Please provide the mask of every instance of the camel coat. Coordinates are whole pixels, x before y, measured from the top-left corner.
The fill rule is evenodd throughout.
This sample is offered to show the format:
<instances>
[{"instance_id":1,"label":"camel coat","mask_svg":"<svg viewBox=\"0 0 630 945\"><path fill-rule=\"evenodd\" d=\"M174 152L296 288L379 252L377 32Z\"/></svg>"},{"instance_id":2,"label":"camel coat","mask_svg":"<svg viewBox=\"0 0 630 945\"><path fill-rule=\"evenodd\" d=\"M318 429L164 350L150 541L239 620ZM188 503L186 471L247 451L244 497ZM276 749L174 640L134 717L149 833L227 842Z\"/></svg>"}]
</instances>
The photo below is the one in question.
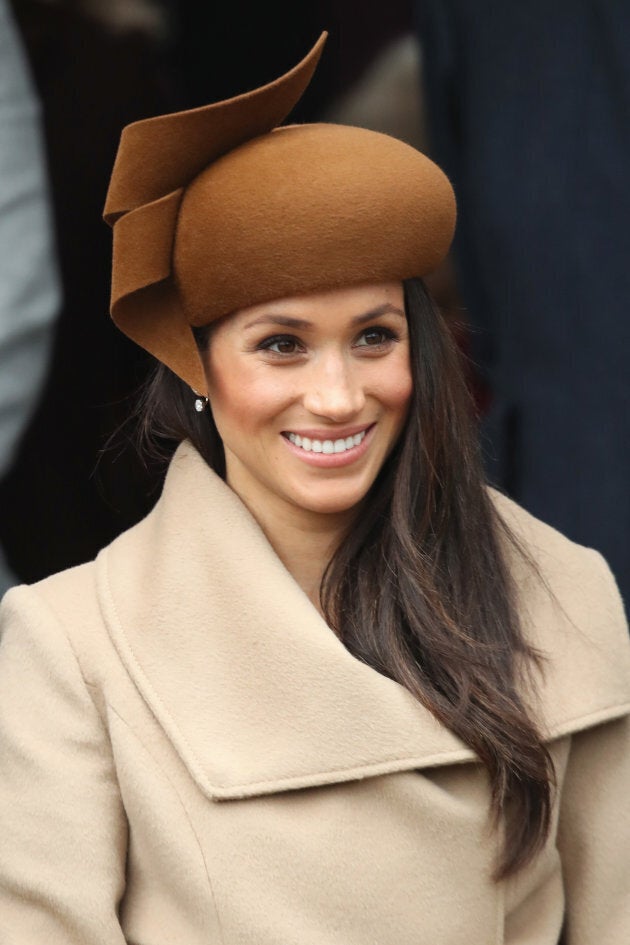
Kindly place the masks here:
<instances>
[{"instance_id":1,"label":"camel coat","mask_svg":"<svg viewBox=\"0 0 630 945\"><path fill-rule=\"evenodd\" d=\"M559 775L551 836L543 852L514 879L496 885L490 875L501 836L487 826L488 786L484 770L468 747L440 725L404 688L351 656L292 579L243 505L186 443L173 458L162 495L150 515L103 551L96 561L8 592L3 603L0 655L0 942L4 945L526 945L625 945L630 941L630 646L621 602L607 566L597 552L576 546L502 497L495 500L540 563L556 601L525 571L518 574L526 630L548 659L538 710Z\"/></svg>"}]
</instances>

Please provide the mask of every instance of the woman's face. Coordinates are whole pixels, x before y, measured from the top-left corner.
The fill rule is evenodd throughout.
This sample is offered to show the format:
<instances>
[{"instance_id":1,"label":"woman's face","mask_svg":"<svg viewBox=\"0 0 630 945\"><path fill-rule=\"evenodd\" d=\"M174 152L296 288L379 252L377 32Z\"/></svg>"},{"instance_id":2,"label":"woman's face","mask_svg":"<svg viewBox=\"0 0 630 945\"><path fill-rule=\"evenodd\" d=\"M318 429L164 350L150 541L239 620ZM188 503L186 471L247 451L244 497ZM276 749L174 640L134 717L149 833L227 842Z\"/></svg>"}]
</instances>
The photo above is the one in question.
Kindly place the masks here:
<instances>
[{"instance_id":1,"label":"woman's face","mask_svg":"<svg viewBox=\"0 0 630 945\"><path fill-rule=\"evenodd\" d=\"M291 297L239 310L217 324L203 358L213 416L225 449L227 482L251 507L281 503L316 513L344 513L362 501L398 438L405 421L412 390L408 334L401 282L374 284Z\"/></svg>"}]
</instances>

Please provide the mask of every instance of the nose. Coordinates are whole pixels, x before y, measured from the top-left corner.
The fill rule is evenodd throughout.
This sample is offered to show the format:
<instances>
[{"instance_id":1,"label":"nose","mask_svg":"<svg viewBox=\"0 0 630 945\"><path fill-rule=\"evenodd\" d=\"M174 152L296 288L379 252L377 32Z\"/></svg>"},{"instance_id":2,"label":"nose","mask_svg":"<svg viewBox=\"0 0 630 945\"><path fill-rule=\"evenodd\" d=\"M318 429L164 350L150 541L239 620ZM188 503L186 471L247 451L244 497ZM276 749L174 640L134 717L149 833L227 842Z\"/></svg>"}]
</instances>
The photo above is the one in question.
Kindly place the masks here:
<instances>
[{"instance_id":1,"label":"nose","mask_svg":"<svg viewBox=\"0 0 630 945\"><path fill-rule=\"evenodd\" d=\"M358 415L365 404L365 394L356 365L349 363L342 353L331 353L321 359L319 363L313 366L309 381L303 400L305 408L313 414L338 422L346 421Z\"/></svg>"}]
</instances>

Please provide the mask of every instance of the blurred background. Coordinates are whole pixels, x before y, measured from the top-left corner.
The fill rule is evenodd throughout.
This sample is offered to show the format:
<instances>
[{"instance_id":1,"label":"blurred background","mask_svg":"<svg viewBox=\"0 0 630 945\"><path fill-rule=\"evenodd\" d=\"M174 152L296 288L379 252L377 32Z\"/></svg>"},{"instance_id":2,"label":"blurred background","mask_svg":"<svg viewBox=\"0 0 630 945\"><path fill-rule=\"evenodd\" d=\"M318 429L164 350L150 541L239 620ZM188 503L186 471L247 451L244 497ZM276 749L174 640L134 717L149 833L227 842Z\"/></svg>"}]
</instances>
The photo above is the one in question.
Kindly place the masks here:
<instances>
[{"instance_id":1,"label":"blurred background","mask_svg":"<svg viewBox=\"0 0 630 945\"><path fill-rule=\"evenodd\" d=\"M427 281L467 358L469 382L476 401L488 478L534 514L607 557L627 602L630 597L630 237L630 5L620 0L407 0L382 4L344 0L285 5L152 0L0 0L0 593L14 582L35 580L93 557L101 547L148 512L158 495L164 469L139 458L128 419L152 360L114 328L108 315L112 236L101 214L121 130L130 121L227 98L276 78L302 58L325 28L330 35L314 80L289 120L346 122L394 134L429 154L444 168L453 183L459 207L457 234L450 258Z\"/></svg>"}]
</instances>

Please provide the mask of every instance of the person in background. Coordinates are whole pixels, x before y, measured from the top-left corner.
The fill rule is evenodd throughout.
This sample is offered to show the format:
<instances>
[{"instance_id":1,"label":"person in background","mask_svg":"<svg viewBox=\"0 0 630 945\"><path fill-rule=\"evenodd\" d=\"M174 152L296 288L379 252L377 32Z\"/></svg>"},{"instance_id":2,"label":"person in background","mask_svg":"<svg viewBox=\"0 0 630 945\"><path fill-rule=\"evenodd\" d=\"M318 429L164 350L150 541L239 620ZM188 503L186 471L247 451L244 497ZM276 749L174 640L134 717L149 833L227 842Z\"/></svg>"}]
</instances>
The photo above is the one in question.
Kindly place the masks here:
<instances>
[{"instance_id":1,"label":"person in background","mask_svg":"<svg viewBox=\"0 0 630 945\"><path fill-rule=\"evenodd\" d=\"M459 220L454 250L459 286L467 311L472 353L489 396L483 431L488 474L492 480L532 512L579 542L596 548L608 559L626 601L630 600L630 346L628 236L630 209L630 5L616 0L504 0L499 4L485 0L415 0L416 26L422 50L423 89L432 154L449 175L458 198Z\"/></svg>"},{"instance_id":2,"label":"person in background","mask_svg":"<svg viewBox=\"0 0 630 945\"><path fill-rule=\"evenodd\" d=\"M127 415L128 399L147 376L148 358L112 327L107 313L112 250L99 218L121 124L173 107L169 73L161 58L163 22L157 5L139 0L108 3L103 0L15 0L13 11L39 95L45 131L53 219L62 296L48 371L43 390L0 488L0 539L14 574L27 583L91 558L99 547L144 516L155 500L158 479L139 459L124 430L113 447L106 449Z\"/></svg>"},{"instance_id":3,"label":"person in background","mask_svg":"<svg viewBox=\"0 0 630 945\"><path fill-rule=\"evenodd\" d=\"M49 184L39 102L20 34L7 1L0 0L0 477L8 470L38 400L49 361L54 329L60 304L60 286L50 209ZM0 596L16 581L0 544Z\"/></svg>"}]
</instances>

